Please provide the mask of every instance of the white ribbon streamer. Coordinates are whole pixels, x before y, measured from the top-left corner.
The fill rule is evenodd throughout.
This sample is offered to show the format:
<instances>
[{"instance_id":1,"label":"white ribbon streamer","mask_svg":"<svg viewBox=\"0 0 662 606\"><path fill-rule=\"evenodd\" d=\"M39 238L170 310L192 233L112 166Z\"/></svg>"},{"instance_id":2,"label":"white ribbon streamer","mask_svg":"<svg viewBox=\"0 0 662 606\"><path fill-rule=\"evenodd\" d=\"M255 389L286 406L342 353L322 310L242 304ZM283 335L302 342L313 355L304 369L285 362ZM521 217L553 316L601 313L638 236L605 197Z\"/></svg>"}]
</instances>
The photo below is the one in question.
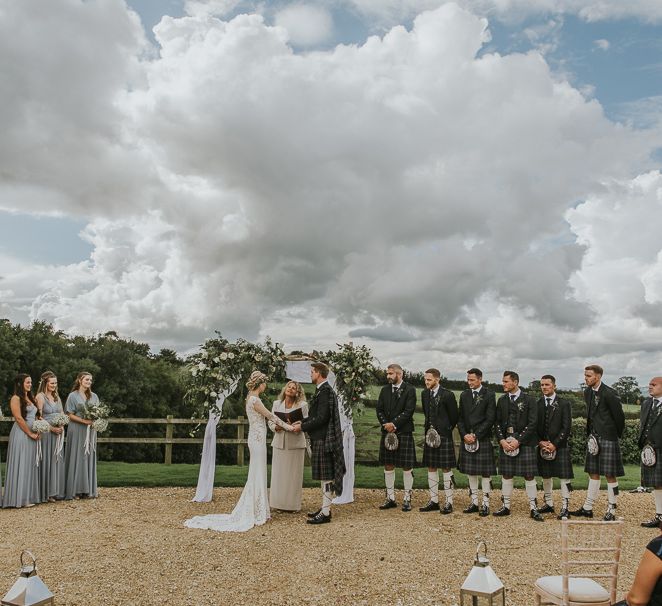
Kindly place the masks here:
<instances>
[{"instance_id":1,"label":"white ribbon streamer","mask_svg":"<svg viewBox=\"0 0 662 606\"><path fill-rule=\"evenodd\" d=\"M36 440L37 444L36 457L35 461L36 467L39 467L40 463L41 460L43 456L41 444L41 439Z\"/></svg>"},{"instance_id":2,"label":"white ribbon streamer","mask_svg":"<svg viewBox=\"0 0 662 606\"><path fill-rule=\"evenodd\" d=\"M64 429L61 433L57 434L56 442L53 454L55 458L58 462L62 460L63 456L64 442Z\"/></svg>"},{"instance_id":3,"label":"white ribbon streamer","mask_svg":"<svg viewBox=\"0 0 662 606\"><path fill-rule=\"evenodd\" d=\"M85 443L84 441L85 453L86 455L90 455L91 453L96 451L97 433L95 429L91 425L87 425Z\"/></svg>"}]
</instances>

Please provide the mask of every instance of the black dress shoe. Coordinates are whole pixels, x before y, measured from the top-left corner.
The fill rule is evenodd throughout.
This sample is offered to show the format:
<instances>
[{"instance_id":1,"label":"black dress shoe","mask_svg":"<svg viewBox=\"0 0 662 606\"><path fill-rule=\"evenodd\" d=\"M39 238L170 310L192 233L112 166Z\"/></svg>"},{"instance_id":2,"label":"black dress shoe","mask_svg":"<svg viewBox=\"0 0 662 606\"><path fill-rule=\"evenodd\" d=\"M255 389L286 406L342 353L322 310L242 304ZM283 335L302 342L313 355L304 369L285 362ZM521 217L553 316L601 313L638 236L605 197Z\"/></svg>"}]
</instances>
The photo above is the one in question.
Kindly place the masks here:
<instances>
[{"instance_id":1,"label":"black dress shoe","mask_svg":"<svg viewBox=\"0 0 662 606\"><path fill-rule=\"evenodd\" d=\"M401 508L403 512L407 512L412 510L411 504L410 500L404 500L403 503L402 508Z\"/></svg>"},{"instance_id":2,"label":"black dress shoe","mask_svg":"<svg viewBox=\"0 0 662 606\"><path fill-rule=\"evenodd\" d=\"M656 514L652 519L641 523L641 527L648 528L659 528L662 520L662 515L658 514Z\"/></svg>"},{"instance_id":3,"label":"black dress shoe","mask_svg":"<svg viewBox=\"0 0 662 606\"><path fill-rule=\"evenodd\" d=\"M604 516L603 519L603 521L615 521L616 519L616 517L613 512L608 510Z\"/></svg>"},{"instance_id":4,"label":"black dress shoe","mask_svg":"<svg viewBox=\"0 0 662 606\"><path fill-rule=\"evenodd\" d=\"M550 513L554 513L555 511L554 507L549 505L546 502L542 507L538 508L538 512L542 514Z\"/></svg>"},{"instance_id":5,"label":"black dress shoe","mask_svg":"<svg viewBox=\"0 0 662 606\"><path fill-rule=\"evenodd\" d=\"M593 511L591 510L586 510L583 506L578 509L579 510L571 511L569 513L570 515L576 517L580 517L593 518Z\"/></svg>"},{"instance_id":6,"label":"black dress shoe","mask_svg":"<svg viewBox=\"0 0 662 606\"><path fill-rule=\"evenodd\" d=\"M484 505L480 507L479 516L482 517L486 517L490 515L489 507L485 505Z\"/></svg>"},{"instance_id":7,"label":"black dress shoe","mask_svg":"<svg viewBox=\"0 0 662 606\"><path fill-rule=\"evenodd\" d=\"M469 506L462 510L462 512L466 514L470 514L479 512L479 508L477 504L471 503Z\"/></svg>"},{"instance_id":8,"label":"black dress shoe","mask_svg":"<svg viewBox=\"0 0 662 606\"><path fill-rule=\"evenodd\" d=\"M326 515L321 512L316 516L305 521L308 524L317 525L331 522L331 515Z\"/></svg>"},{"instance_id":9,"label":"black dress shoe","mask_svg":"<svg viewBox=\"0 0 662 606\"><path fill-rule=\"evenodd\" d=\"M568 519L570 517L570 513L568 509L566 508L562 508L559 513L557 517L558 520Z\"/></svg>"},{"instance_id":10,"label":"black dress shoe","mask_svg":"<svg viewBox=\"0 0 662 606\"><path fill-rule=\"evenodd\" d=\"M308 518L313 518L317 516L323 510L319 509L317 511L313 512L309 512L306 514ZM332 517L332 513L330 510L329 517Z\"/></svg>"},{"instance_id":11,"label":"black dress shoe","mask_svg":"<svg viewBox=\"0 0 662 606\"><path fill-rule=\"evenodd\" d=\"M439 503L431 500L424 506L419 508L420 513L421 512L438 511L440 508Z\"/></svg>"},{"instance_id":12,"label":"black dress shoe","mask_svg":"<svg viewBox=\"0 0 662 606\"><path fill-rule=\"evenodd\" d=\"M453 512L453 505L447 502L441 510L441 514L445 515L450 514Z\"/></svg>"},{"instance_id":13,"label":"black dress shoe","mask_svg":"<svg viewBox=\"0 0 662 606\"><path fill-rule=\"evenodd\" d=\"M504 506L502 506L502 507L491 515L498 517L502 517L510 515L510 509Z\"/></svg>"},{"instance_id":14,"label":"black dress shoe","mask_svg":"<svg viewBox=\"0 0 662 606\"><path fill-rule=\"evenodd\" d=\"M544 522L544 518L541 514L538 509L533 509L531 510L530 511L530 517L534 520L540 522Z\"/></svg>"},{"instance_id":15,"label":"black dress shoe","mask_svg":"<svg viewBox=\"0 0 662 606\"><path fill-rule=\"evenodd\" d=\"M395 500L389 499L387 498L383 504L379 506L380 511L381 510L385 510L393 508L397 508L397 504Z\"/></svg>"}]
</instances>

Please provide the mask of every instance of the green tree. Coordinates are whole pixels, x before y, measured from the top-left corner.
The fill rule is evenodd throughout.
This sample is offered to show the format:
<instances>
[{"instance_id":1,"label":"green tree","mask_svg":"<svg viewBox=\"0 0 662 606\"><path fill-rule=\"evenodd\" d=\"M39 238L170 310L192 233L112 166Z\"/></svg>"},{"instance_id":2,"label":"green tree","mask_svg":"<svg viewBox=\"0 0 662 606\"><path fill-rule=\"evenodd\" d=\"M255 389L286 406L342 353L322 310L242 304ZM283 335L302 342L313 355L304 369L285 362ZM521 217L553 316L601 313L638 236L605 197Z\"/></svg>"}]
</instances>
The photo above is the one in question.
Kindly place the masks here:
<instances>
[{"instance_id":1,"label":"green tree","mask_svg":"<svg viewBox=\"0 0 662 606\"><path fill-rule=\"evenodd\" d=\"M611 385L615 389L619 395L623 404L638 404L641 398L641 391L636 378L632 376L623 376Z\"/></svg>"}]
</instances>

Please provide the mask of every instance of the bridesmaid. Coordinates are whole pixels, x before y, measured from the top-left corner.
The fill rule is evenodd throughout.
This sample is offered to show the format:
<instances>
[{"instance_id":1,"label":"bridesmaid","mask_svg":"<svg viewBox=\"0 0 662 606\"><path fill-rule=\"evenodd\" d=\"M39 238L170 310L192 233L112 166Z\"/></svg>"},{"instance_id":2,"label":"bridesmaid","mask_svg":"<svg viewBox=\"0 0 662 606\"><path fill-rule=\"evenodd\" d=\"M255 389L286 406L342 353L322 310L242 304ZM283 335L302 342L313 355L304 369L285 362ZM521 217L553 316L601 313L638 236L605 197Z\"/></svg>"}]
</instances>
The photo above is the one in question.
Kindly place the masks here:
<instances>
[{"instance_id":1,"label":"bridesmaid","mask_svg":"<svg viewBox=\"0 0 662 606\"><path fill-rule=\"evenodd\" d=\"M64 498L65 478L64 452L55 453L58 444L59 436L63 435L64 428L51 426L53 419L59 414L63 414L63 407L58 392L58 384L56 375L52 371L47 371L42 374L36 397L36 403L42 418L51 423L50 432L44 433L41 438L42 446L42 458L39 468L40 493L42 502L53 502Z\"/></svg>"},{"instance_id":2,"label":"bridesmaid","mask_svg":"<svg viewBox=\"0 0 662 606\"><path fill-rule=\"evenodd\" d=\"M269 500L272 508L287 511L301 511L303 472L306 443L304 434L286 432L269 420L269 426L275 433L272 443L272 457L271 484ZM273 403L272 412L289 412L301 407L304 418L308 416L308 408L302 386L294 381L290 381L283 388L278 399Z\"/></svg>"},{"instance_id":3,"label":"bridesmaid","mask_svg":"<svg viewBox=\"0 0 662 606\"><path fill-rule=\"evenodd\" d=\"M11 412L15 420L10 433L7 458L5 488L2 504L3 508L14 507L31 507L40 501L38 474L38 469L36 463L38 433L32 431L31 427L35 420L38 410L33 396L31 392L32 380L28 374L20 374L15 378L14 393L10 401Z\"/></svg>"},{"instance_id":4,"label":"bridesmaid","mask_svg":"<svg viewBox=\"0 0 662 606\"><path fill-rule=\"evenodd\" d=\"M66 401L65 412L69 417L70 421L67 432L67 447L65 451L65 499L98 497L96 451L91 449L86 453L85 443L88 432L87 427L92 425L92 421L81 417L82 411L85 404L94 406L99 404L99 400L96 394L91 391L92 375L87 372L80 372Z\"/></svg>"}]
</instances>

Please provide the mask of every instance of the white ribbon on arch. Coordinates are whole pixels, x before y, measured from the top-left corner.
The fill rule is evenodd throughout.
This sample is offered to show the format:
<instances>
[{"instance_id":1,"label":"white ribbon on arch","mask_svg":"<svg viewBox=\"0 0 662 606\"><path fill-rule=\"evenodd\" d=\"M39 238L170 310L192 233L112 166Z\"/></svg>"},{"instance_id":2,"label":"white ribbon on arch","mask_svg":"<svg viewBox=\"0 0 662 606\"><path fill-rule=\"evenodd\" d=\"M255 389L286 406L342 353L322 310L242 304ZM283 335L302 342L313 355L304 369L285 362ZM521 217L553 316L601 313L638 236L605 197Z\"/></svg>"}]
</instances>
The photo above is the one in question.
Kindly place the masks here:
<instances>
[{"instance_id":1,"label":"white ribbon on arch","mask_svg":"<svg viewBox=\"0 0 662 606\"><path fill-rule=\"evenodd\" d=\"M231 395L236 389L239 381L235 380L231 386L219 395L216 401L216 409L209 412L209 418L205 430L202 454L198 480L195 496L192 500L194 502L210 502L212 499L215 475L216 455L216 429L221 416L222 409L225 399Z\"/></svg>"}]
</instances>

